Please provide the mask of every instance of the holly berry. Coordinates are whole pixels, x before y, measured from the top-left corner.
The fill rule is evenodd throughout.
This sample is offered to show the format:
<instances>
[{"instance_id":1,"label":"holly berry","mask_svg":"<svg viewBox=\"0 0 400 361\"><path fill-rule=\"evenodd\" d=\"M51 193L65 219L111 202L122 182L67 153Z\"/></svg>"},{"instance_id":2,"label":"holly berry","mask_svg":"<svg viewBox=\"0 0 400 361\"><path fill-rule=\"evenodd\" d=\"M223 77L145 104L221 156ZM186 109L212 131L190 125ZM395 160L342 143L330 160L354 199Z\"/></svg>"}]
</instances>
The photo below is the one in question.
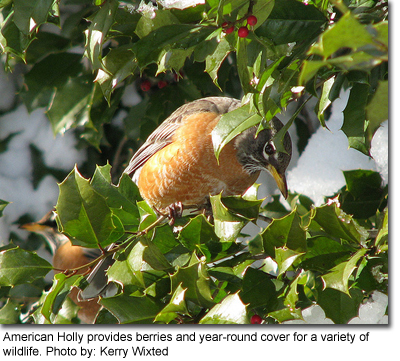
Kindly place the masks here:
<instances>
[{"instance_id":1,"label":"holly berry","mask_svg":"<svg viewBox=\"0 0 400 361\"><path fill-rule=\"evenodd\" d=\"M257 21L258 21L256 17L254 15L250 15L247 19L247 24L251 26L252 26L256 25Z\"/></svg>"},{"instance_id":2,"label":"holly berry","mask_svg":"<svg viewBox=\"0 0 400 361\"><path fill-rule=\"evenodd\" d=\"M157 85L158 85L158 88L161 89L167 86L168 84L166 81L162 80L160 80Z\"/></svg>"},{"instance_id":3,"label":"holly berry","mask_svg":"<svg viewBox=\"0 0 400 361\"><path fill-rule=\"evenodd\" d=\"M243 26L238 29L238 36L241 38L246 38L248 36L249 32L248 28L245 26Z\"/></svg>"},{"instance_id":4,"label":"holly berry","mask_svg":"<svg viewBox=\"0 0 400 361\"><path fill-rule=\"evenodd\" d=\"M261 324L262 322L262 318L258 315L253 315L251 318L250 322L252 323L250 324Z\"/></svg>"},{"instance_id":5,"label":"holly berry","mask_svg":"<svg viewBox=\"0 0 400 361\"><path fill-rule=\"evenodd\" d=\"M140 85L142 91L144 92L148 92L151 88L151 84L149 80L144 80Z\"/></svg>"},{"instance_id":6,"label":"holly berry","mask_svg":"<svg viewBox=\"0 0 400 361\"><path fill-rule=\"evenodd\" d=\"M234 27L232 27L234 26L230 27L224 30L225 33L228 34L232 33L234 31Z\"/></svg>"},{"instance_id":7,"label":"holly berry","mask_svg":"<svg viewBox=\"0 0 400 361\"><path fill-rule=\"evenodd\" d=\"M234 26L227 27L229 26L229 23L228 22L224 22L222 25L222 26L224 33L229 34L233 32L234 30Z\"/></svg>"}]
</instances>

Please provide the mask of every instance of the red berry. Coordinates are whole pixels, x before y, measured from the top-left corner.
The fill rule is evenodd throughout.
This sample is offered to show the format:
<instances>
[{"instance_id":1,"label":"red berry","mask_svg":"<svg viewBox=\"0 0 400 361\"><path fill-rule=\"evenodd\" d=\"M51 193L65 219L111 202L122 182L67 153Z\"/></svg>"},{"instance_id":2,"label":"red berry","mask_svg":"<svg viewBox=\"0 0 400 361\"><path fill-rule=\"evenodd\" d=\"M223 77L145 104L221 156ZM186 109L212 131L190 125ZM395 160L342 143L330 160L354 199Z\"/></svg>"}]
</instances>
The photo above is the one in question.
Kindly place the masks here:
<instances>
[{"instance_id":1,"label":"red berry","mask_svg":"<svg viewBox=\"0 0 400 361\"><path fill-rule=\"evenodd\" d=\"M158 83L158 88L161 89L167 86L168 84L166 81L162 80L161 79Z\"/></svg>"},{"instance_id":2,"label":"red berry","mask_svg":"<svg viewBox=\"0 0 400 361\"><path fill-rule=\"evenodd\" d=\"M261 324L262 322L262 318L258 315L253 315L251 318L250 322L252 323L250 324Z\"/></svg>"},{"instance_id":3,"label":"red berry","mask_svg":"<svg viewBox=\"0 0 400 361\"><path fill-rule=\"evenodd\" d=\"M224 33L229 34L233 32L234 31L234 27L233 26L229 26L229 23L228 22L224 22L222 25L223 31Z\"/></svg>"},{"instance_id":4,"label":"red berry","mask_svg":"<svg viewBox=\"0 0 400 361\"><path fill-rule=\"evenodd\" d=\"M257 18L253 15L249 16L247 19L247 24L251 26L252 26L256 25L257 21Z\"/></svg>"},{"instance_id":5,"label":"red berry","mask_svg":"<svg viewBox=\"0 0 400 361\"><path fill-rule=\"evenodd\" d=\"M238 29L238 36L241 38L246 38L248 36L249 32L248 28L244 26L243 26Z\"/></svg>"},{"instance_id":6,"label":"red berry","mask_svg":"<svg viewBox=\"0 0 400 361\"><path fill-rule=\"evenodd\" d=\"M144 80L140 85L142 91L144 92L148 92L151 88L151 84L149 80Z\"/></svg>"}]
</instances>

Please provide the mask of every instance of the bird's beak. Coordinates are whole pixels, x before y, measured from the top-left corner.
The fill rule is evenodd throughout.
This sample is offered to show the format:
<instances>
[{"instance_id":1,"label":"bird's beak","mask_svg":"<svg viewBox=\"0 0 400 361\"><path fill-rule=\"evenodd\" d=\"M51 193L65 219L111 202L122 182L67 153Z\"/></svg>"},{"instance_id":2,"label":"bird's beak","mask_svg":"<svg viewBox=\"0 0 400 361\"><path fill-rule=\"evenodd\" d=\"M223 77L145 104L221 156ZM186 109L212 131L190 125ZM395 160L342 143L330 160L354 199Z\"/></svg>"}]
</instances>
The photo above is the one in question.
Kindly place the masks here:
<instances>
[{"instance_id":1,"label":"bird's beak","mask_svg":"<svg viewBox=\"0 0 400 361\"><path fill-rule=\"evenodd\" d=\"M30 223L24 224L19 226L19 228L26 230L30 232L40 233L40 232L45 230L47 227L37 222L32 222L34 223Z\"/></svg>"},{"instance_id":2,"label":"bird's beak","mask_svg":"<svg viewBox=\"0 0 400 361\"><path fill-rule=\"evenodd\" d=\"M268 166L268 170L275 180L278 186L278 187L285 199L287 199L288 195L288 191L287 186L286 177L284 173L282 174L279 173L274 166L270 165Z\"/></svg>"}]
</instances>

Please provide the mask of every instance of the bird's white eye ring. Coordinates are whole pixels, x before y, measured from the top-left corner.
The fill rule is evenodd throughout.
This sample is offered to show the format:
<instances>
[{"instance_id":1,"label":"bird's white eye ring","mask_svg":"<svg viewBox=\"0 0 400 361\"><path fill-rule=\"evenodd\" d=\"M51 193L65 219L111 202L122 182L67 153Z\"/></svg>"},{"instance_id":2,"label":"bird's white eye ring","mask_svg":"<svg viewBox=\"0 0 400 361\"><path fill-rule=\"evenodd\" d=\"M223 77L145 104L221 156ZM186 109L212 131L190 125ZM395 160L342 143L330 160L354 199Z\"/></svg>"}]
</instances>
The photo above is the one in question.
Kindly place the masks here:
<instances>
[{"instance_id":1,"label":"bird's white eye ring","mask_svg":"<svg viewBox=\"0 0 400 361\"><path fill-rule=\"evenodd\" d=\"M264 154L269 156L274 154L276 150L274 145L273 144L273 143L268 142L270 143L266 143L264 147Z\"/></svg>"}]
</instances>

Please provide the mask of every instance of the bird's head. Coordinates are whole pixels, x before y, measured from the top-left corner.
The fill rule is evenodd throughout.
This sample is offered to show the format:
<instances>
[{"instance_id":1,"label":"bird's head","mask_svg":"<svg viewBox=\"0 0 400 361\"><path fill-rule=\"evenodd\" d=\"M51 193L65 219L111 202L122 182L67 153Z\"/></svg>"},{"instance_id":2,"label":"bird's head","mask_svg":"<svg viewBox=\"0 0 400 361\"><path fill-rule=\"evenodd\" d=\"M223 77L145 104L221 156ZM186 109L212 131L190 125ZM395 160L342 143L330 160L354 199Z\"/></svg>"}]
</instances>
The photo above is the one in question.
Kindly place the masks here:
<instances>
[{"instance_id":1,"label":"bird's head","mask_svg":"<svg viewBox=\"0 0 400 361\"><path fill-rule=\"evenodd\" d=\"M241 133L235 140L235 146L237 150L237 156L239 161L247 172L251 174L264 170L269 172L275 180L283 196L287 199L288 193L285 172L290 162L292 151L292 144L291 139L288 133L284 135L282 143L285 151L278 151L279 148L275 137L278 132L283 126L280 120L273 118L269 123L269 128L261 131L257 134L257 127L250 128Z\"/></svg>"}]
</instances>

